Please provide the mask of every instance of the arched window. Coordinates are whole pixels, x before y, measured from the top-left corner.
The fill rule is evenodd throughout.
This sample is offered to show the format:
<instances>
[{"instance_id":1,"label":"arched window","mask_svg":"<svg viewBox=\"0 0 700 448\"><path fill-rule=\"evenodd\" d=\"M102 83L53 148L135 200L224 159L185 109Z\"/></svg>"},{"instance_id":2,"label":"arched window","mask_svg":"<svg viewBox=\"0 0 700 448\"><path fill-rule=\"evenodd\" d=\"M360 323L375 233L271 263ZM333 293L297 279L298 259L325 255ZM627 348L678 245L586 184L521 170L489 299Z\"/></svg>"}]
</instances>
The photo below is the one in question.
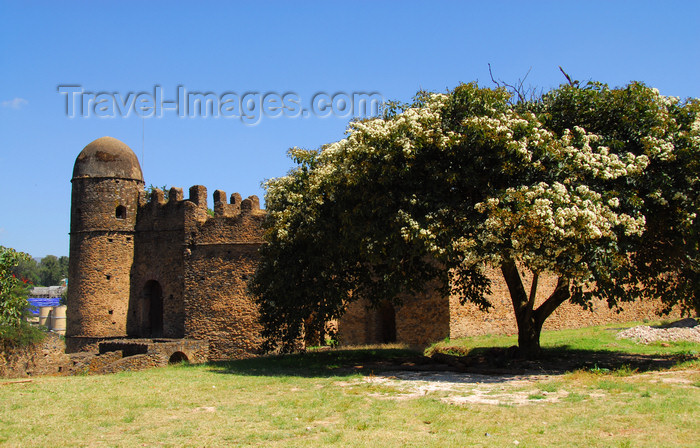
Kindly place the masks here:
<instances>
[{"instance_id":1,"label":"arched window","mask_svg":"<svg viewBox=\"0 0 700 448\"><path fill-rule=\"evenodd\" d=\"M120 205L116 207L115 215L117 219L126 219L126 207L122 206L124 205Z\"/></svg>"}]
</instances>

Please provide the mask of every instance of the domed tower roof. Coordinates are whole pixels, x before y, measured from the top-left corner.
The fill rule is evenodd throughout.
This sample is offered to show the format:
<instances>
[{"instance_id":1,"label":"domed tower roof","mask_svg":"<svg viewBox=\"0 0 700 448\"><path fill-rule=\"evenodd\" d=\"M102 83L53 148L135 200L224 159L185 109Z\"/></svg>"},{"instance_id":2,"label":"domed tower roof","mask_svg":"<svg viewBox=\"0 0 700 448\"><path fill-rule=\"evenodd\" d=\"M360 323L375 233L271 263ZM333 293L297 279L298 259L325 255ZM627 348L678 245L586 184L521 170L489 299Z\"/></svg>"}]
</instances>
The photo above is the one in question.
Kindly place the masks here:
<instances>
[{"instance_id":1,"label":"domed tower roof","mask_svg":"<svg viewBox=\"0 0 700 448\"><path fill-rule=\"evenodd\" d=\"M143 177L140 165L138 159L129 146L117 139L106 136L93 141L84 148L78 156L74 166L73 179L80 178L117 178L138 180L143 182Z\"/></svg>"}]
</instances>

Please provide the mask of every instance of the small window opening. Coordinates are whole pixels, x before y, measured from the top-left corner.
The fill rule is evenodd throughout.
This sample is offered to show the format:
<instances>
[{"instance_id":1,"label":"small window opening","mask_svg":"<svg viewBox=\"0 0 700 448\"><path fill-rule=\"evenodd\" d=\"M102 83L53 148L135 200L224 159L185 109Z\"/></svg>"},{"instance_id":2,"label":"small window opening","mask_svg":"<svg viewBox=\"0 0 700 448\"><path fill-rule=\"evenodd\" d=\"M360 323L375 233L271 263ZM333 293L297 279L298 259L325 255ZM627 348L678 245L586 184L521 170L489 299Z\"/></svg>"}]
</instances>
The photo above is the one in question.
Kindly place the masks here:
<instances>
[{"instance_id":1,"label":"small window opening","mask_svg":"<svg viewBox=\"0 0 700 448\"><path fill-rule=\"evenodd\" d=\"M109 280L111 280L111 275L106 275L106 279Z\"/></svg>"},{"instance_id":2,"label":"small window opening","mask_svg":"<svg viewBox=\"0 0 700 448\"><path fill-rule=\"evenodd\" d=\"M126 219L126 207L122 206L124 205L120 205L116 208L115 215L117 219Z\"/></svg>"}]
</instances>

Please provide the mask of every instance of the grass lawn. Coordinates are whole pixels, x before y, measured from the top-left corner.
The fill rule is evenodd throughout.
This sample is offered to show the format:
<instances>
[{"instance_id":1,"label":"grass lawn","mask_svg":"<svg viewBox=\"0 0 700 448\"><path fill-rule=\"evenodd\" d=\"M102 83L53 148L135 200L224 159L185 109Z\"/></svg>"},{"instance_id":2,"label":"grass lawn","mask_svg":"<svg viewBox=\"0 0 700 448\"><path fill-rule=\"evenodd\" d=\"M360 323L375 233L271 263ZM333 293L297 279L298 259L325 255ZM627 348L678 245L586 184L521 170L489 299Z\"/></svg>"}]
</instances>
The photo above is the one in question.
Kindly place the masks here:
<instances>
[{"instance_id":1,"label":"grass lawn","mask_svg":"<svg viewBox=\"0 0 700 448\"><path fill-rule=\"evenodd\" d=\"M598 446L613 447L700 446L700 362L696 359L700 344L680 343L642 345L616 340L609 327L543 333L543 347L558 353L565 347L579 354L607 352L633 354L650 358L676 356L681 362L673 368L640 372L628 367L610 369L597 367L562 374L520 378L475 376L452 372L450 379L429 383L430 375L407 377L401 372L383 373L375 367L383 362L417 355L403 348L321 351L275 358L263 358L192 366L186 365L101 376L55 377L33 378L31 382L0 380L0 446L43 446L290 446L445 447L484 446ZM503 337L483 337L441 342L431 350L467 352L490 346L510 346L514 341Z\"/></svg>"}]
</instances>

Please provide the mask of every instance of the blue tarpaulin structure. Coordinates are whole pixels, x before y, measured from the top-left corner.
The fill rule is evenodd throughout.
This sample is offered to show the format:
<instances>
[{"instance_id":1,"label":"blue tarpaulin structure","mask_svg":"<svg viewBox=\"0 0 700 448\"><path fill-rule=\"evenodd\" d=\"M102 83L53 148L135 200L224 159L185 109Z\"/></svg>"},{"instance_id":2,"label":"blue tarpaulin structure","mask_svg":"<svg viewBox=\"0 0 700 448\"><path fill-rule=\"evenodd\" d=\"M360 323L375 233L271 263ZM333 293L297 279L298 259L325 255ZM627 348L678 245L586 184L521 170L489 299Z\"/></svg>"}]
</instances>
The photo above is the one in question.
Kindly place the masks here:
<instances>
[{"instance_id":1,"label":"blue tarpaulin structure","mask_svg":"<svg viewBox=\"0 0 700 448\"><path fill-rule=\"evenodd\" d=\"M38 316L39 314L39 307L46 306L59 306L61 298L27 298L29 304L37 308L31 308L30 306L30 311L33 315Z\"/></svg>"}]
</instances>

